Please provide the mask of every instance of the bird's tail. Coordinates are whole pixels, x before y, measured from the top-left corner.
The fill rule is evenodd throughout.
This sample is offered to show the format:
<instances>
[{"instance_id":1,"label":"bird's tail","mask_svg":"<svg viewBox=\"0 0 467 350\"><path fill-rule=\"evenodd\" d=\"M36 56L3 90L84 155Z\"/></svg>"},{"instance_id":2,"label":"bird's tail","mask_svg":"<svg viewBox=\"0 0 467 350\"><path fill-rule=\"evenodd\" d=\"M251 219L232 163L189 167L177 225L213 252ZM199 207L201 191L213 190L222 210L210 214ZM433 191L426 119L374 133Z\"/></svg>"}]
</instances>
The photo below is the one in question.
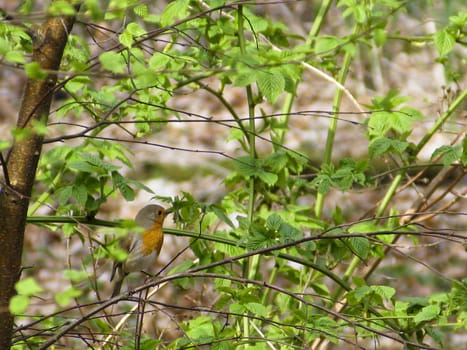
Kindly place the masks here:
<instances>
[{"instance_id":1,"label":"bird's tail","mask_svg":"<svg viewBox=\"0 0 467 350\"><path fill-rule=\"evenodd\" d=\"M112 298L117 296L119 294L123 283L124 278L123 276L121 277L115 281L115 282L112 294L111 296Z\"/></svg>"},{"instance_id":2,"label":"bird's tail","mask_svg":"<svg viewBox=\"0 0 467 350\"><path fill-rule=\"evenodd\" d=\"M123 272L123 265L120 261L120 263L114 263L110 280L111 282L115 277L115 280L113 290L111 297L115 297L120 294L121 288L124 280L127 274Z\"/></svg>"},{"instance_id":3,"label":"bird's tail","mask_svg":"<svg viewBox=\"0 0 467 350\"><path fill-rule=\"evenodd\" d=\"M121 272L120 272L117 277L118 277L115 281L115 282L113 290L111 297L115 297L120 294L121 288L124 280L126 276L127 275Z\"/></svg>"}]
</instances>

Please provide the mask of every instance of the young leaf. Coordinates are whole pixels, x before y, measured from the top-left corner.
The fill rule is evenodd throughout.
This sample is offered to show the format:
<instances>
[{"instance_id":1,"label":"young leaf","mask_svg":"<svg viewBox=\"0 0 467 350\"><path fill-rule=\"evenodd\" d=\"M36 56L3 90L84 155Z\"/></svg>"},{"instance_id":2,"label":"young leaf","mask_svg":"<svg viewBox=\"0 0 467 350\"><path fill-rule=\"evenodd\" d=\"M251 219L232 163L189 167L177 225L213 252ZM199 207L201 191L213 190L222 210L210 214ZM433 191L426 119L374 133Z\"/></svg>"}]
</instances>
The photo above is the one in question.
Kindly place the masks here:
<instances>
[{"instance_id":1,"label":"young leaf","mask_svg":"<svg viewBox=\"0 0 467 350\"><path fill-rule=\"evenodd\" d=\"M17 282L15 286L16 291L21 295L31 296L41 292L43 291L43 289L33 278L29 277L28 277Z\"/></svg>"},{"instance_id":2,"label":"young leaf","mask_svg":"<svg viewBox=\"0 0 467 350\"><path fill-rule=\"evenodd\" d=\"M447 145L443 145L435 150L432 155L431 158L432 159L440 155L442 155L442 162L444 166L448 166L452 164L456 161L460 159L462 155L462 145L451 146Z\"/></svg>"},{"instance_id":3,"label":"young leaf","mask_svg":"<svg viewBox=\"0 0 467 350\"><path fill-rule=\"evenodd\" d=\"M421 311L414 317L414 322L417 324L422 323L420 322L430 321L438 317L438 316L440 312L441 311L439 306L437 305L429 305L424 307L423 307Z\"/></svg>"},{"instance_id":4,"label":"young leaf","mask_svg":"<svg viewBox=\"0 0 467 350\"><path fill-rule=\"evenodd\" d=\"M366 259L368 256L370 249L370 244L368 239L364 237L352 237L348 239L350 243L357 256L362 259Z\"/></svg>"},{"instance_id":5,"label":"young leaf","mask_svg":"<svg viewBox=\"0 0 467 350\"><path fill-rule=\"evenodd\" d=\"M55 300L59 306L64 307L68 305L76 298L80 296L83 292L82 290L72 287L64 291L56 294L54 295Z\"/></svg>"},{"instance_id":6,"label":"young leaf","mask_svg":"<svg viewBox=\"0 0 467 350\"><path fill-rule=\"evenodd\" d=\"M281 95L285 88L285 79L279 71L275 70L263 71L262 70L257 73L256 77L258 85L261 91L271 103L275 103L280 95Z\"/></svg>"},{"instance_id":7,"label":"young leaf","mask_svg":"<svg viewBox=\"0 0 467 350\"><path fill-rule=\"evenodd\" d=\"M391 287L382 285L372 285L371 288L374 292L383 298L390 300L395 294L395 289Z\"/></svg>"},{"instance_id":8,"label":"young leaf","mask_svg":"<svg viewBox=\"0 0 467 350\"><path fill-rule=\"evenodd\" d=\"M167 26L173 23L176 17L180 19L186 17L188 14L188 8L190 1L188 0L175 0L167 5L163 12L161 16L160 22L161 26Z\"/></svg>"},{"instance_id":9,"label":"young leaf","mask_svg":"<svg viewBox=\"0 0 467 350\"><path fill-rule=\"evenodd\" d=\"M102 53L99 57L99 61L104 69L105 69L113 73L120 74L125 72L126 70L126 64L123 58L120 53L116 53L111 51L109 51Z\"/></svg>"},{"instance_id":10,"label":"young leaf","mask_svg":"<svg viewBox=\"0 0 467 350\"><path fill-rule=\"evenodd\" d=\"M266 317L267 315L267 310L265 306L261 304L253 302L249 302L244 305L246 309L252 313L253 315L261 317Z\"/></svg>"},{"instance_id":11,"label":"young leaf","mask_svg":"<svg viewBox=\"0 0 467 350\"><path fill-rule=\"evenodd\" d=\"M409 145L408 142L392 139L385 137L379 137L372 140L369 145L369 154L371 158L391 152L395 152L395 153L400 155L406 150Z\"/></svg>"},{"instance_id":12,"label":"young leaf","mask_svg":"<svg viewBox=\"0 0 467 350\"><path fill-rule=\"evenodd\" d=\"M40 67L39 63L35 62L31 62L31 63L26 64L24 68L28 77L37 80L42 80L46 78L48 74L47 72Z\"/></svg>"},{"instance_id":13,"label":"young leaf","mask_svg":"<svg viewBox=\"0 0 467 350\"><path fill-rule=\"evenodd\" d=\"M30 298L28 296L22 295L14 295L10 300L9 304L9 308L10 312L14 315L20 315L25 313L28 307L30 302Z\"/></svg>"},{"instance_id":14,"label":"young leaf","mask_svg":"<svg viewBox=\"0 0 467 350\"><path fill-rule=\"evenodd\" d=\"M434 43L436 48L438 52L441 57L447 55L454 48L456 41L455 42L455 37L446 29L439 31L434 34Z\"/></svg>"}]
</instances>

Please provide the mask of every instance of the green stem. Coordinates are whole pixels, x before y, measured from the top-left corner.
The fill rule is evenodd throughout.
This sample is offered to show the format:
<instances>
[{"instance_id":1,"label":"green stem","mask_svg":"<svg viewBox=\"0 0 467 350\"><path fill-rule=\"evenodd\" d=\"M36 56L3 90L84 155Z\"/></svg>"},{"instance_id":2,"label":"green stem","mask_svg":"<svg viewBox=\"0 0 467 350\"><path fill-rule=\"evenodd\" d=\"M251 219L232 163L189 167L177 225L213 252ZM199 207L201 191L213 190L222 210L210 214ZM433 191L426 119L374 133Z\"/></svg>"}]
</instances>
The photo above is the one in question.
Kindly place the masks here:
<instances>
[{"instance_id":1,"label":"green stem","mask_svg":"<svg viewBox=\"0 0 467 350\"><path fill-rule=\"evenodd\" d=\"M110 221L84 216L33 216L27 218L27 224L46 225L50 225L67 223L72 224L79 224L103 227L128 227L132 224L131 220ZM224 244L241 248L246 249L246 244L221 236L210 234L201 234L197 232L183 230L172 228L164 228L164 233L180 237L185 237ZM307 259L305 259L292 255L278 252L277 257L289 262L293 262L310 268L321 273L329 278L346 290L350 290L350 287L337 275L324 266L313 263ZM310 241L315 239L310 236ZM275 251L273 246L270 251ZM278 248L279 251L286 248ZM295 246L291 242L290 246Z\"/></svg>"},{"instance_id":2,"label":"green stem","mask_svg":"<svg viewBox=\"0 0 467 350\"><path fill-rule=\"evenodd\" d=\"M295 92L297 87L296 83L293 93L287 93L282 109L283 117L277 118L276 121L279 127L273 129L272 139L275 143L279 144L283 144L287 128L289 117L288 117L292 109L293 103L295 96ZM323 0L315 18L311 29L308 35L306 43L310 47L313 41L320 31L326 17L326 15L330 8L332 4L332 0Z\"/></svg>"},{"instance_id":3,"label":"green stem","mask_svg":"<svg viewBox=\"0 0 467 350\"><path fill-rule=\"evenodd\" d=\"M282 144L284 140L285 135L287 128L289 117L288 117L292 109L293 103L295 97L295 93L297 86L296 84L293 92L286 95L282 110L283 117L276 119L279 126L278 128L273 129L273 135L272 140L278 144ZM324 22L327 13L332 3L332 0L326 0L321 3L320 8L316 17L314 21L313 20L313 25L308 35L306 43L310 46L313 40L318 34Z\"/></svg>"},{"instance_id":4,"label":"green stem","mask_svg":"<svg viewBox=\"0 0 467 350\"><path fill-rule=\"evenodd\" d=\"M279 148L278 145L283 145L289 119L289 115L292 109L295 93L286 93L285 100L281 112L282 116L277 118L274 122L271 132L271 137L274 144L274 149L276 150ZM296 84L294 89L296 89Z\"/></svg>"},{"instance_id":5,"label":"green stem","mask_svg":"<svg viewBox=\"0 0 467 350\"><path fill-rule=\"evenodd\" d=\"M439 118L428 132L422 138L415 148L414 154L414 158L418 155L423 148L433 136L442 126L467 97L467 90L464 90L453 102L445 113ZM401 182L407 171L408 167L404 167L399 170L399 172L394 178L389 188L377 209L375 215L376 218L382 216L396 192ZM354 257L351 262L344 275L344 281L347 281L353 274L355 270L359 265L361 260L357 257ZM340 288L335 296L336 298L342 290ZM396 235L393 242L397 239Z\"/></svg>"},{"instance_id":6,"label":"green stem","mask_svg":"<svg viewBox=\"0 0 467 350\"><path fill-rule=\"evenodd\" d=\"M246 87L247 100L248 102L249 126L248 125L249 131L248 137L249 145L249 154L252 159L256 158L255 139L255 121L254 114L255 106L251 84ZM246 46L245 42L244 29L243 6L241 4L238 8L238 34L240 50L242 54L246 54ZM255 177L250 177L248 187L249 189L248 218L250 225L253 221L255 197ZM250 260L246 275L244 275L253 280L259 265L259 257L252 257Z\"/></svg>"},{"instance_id":7,"label":"green stem","mask_svg":"<svg viewBox=\"0 0 467 350\"><path fill-rule=\"evenodd\" d=\"M249 132L248 138L249 144L249 154L252 160L256 157L255 140L255 121L254 114L255 106L251 84L246 86L247 102L248 100ZM244 266L243 272L245 277L253 280L256 275L259 267L260 257L255 255L248 258ZM244 56L246 53L246 48L244 30L243 5L238 5L238 35L240 50ZM250 176L248 188L249 190L248 215L248 220L251 224L253 223L255 196L255 178ZM250 334L249 321L246 316L243 320L243 336L248 338Z\"/></svg>"},{"instance_id":8,"label":"green stem","mask_svg":"<svg viewBox=\"0 0 467 350\"><path fill-rule=\"evenodd\" d=\"M323 165L330 164L332 159L332 153L336 131L337 130L338 116L343 95L343 89L337 89L334 97L332 111L332 117L330 121L324 154ZM337 81L342 85L345 83L354 54L349 50L345 53L343 62L339 74ZM316 198L315 211L315 217L320 218L322 214L324 203L324 194L318 193ZM352 35L356 35L358 33L360 26L356 25L352 34Z\"/></svg>"},{"instance_id":9,"label":"green stem","mask_svg":"<svg viewBox=\"0 0 467 350\"><path fill-rule=\"evenodd\" d=\"M226 100L222 94L209 87L208 85L200 83L198 83L202 88L210 93L216 97L221 103L229 112L236 121L239 129L240 129L245 136L247 138L248 138L249 132L245 127L242 122L241 119L236 112L229 102ZM244 150L247 150L247 146L245 142L243 140L239 140L239 141L241 145Z\"/></svg>"},{"instance_id":10,"label":"green stem","mask_svg":"<svg viewBox=\"0 0 467 350\"><path fill-rule=\"evenodd\" d=\"M438 119L436 121L432 128L426 133L422 139L417 145L415 149L415 156L419 154L419 153L428 142L433 136L442 126L452 114L464 101L467 97L467 89L462 91L459 95L451 104L445 113Z\"/></svg>"},{"instance_id":11,"label":"green stem","mask_svg":"<svg viewBox=\"0 0 467 350\"><path fill-rule=\"evenodd\" d=\"M269 284L274 284L275 281L278 275L279 269L276 265L272 270L268 281ZM271 290L267 289L264 293L261 299L261 303L264 305L266 305L268 304L268 300Z\"/></svg>"},{"instance_id":12,"label":"green stem","mask_svg":"<svg viewBox=\"0 0 467 350\"><path fill-rule=\"evenodd\" d=\"M307 45L311 46L313 41L320 31L325 19L328 12L332 4L332 0L323 0L317 14L315 19L314 19L312 27L310 30L306 43Z\"/></svg>"},{"instance_id":13,"label":"green stem","mask_svg":"<svg viewBox=\"0 0 467 350\"><path fill-rule=\"evenodd\" d=\"M50 185L48 190L43 192L36 201L33 202L30 206L28 210L28 216L30 216L34 214L47 200L50 196L52 192L56 190L56 187L59 183L64 173L64 169L65 167L63 166L53 179Z\"/></svg>"},{"instance_id":14,"label":"green stem","mask_svg":"<svg viewBox=\"0 0 467 350\"><path fill-rule=\"evenodd\" d=\"M452 114L462 103L466 99L467 95L467 90L464 90L453 102L449 107L447 111L438 119L429 131L425 134L421 140L417 145L414 152L414 159L433 136L442 126ZM405 168L401 168L399 172L393 180L389 189L386 193L377 210L375 215L378 217L382 215L387 208L396 191L400 184L408 168L404 167Z\"/></svg>"}]
</instances>

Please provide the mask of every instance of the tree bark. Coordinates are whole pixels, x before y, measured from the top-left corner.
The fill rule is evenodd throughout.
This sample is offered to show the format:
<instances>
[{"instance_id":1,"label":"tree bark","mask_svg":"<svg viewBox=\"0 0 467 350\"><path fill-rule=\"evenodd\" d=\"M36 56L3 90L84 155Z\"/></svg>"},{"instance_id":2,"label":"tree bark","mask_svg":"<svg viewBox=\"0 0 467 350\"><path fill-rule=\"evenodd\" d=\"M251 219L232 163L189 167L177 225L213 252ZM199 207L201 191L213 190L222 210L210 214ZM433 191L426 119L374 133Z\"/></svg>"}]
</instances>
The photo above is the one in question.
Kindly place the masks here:
<instances>
[{"instance_id":1,"label":"tree bark","mask_svg":"<svg viewBox=\"0 0 467 350\"><path fill-rule=\"evenodd\" d=\"M38 162L41 152L43 137L34 132L33 122L46 123L57 79L57 75L68 36L73 26L75 17L56 17L47 19L34 34L32 60L49 72L45 80L36 80L29 78L26 83L17 122L17 128L30 130L27 138L15 140L6 160L2 165L4 173L5 182L0 189L0 246L2 251L0 257L0 350L10 349L13 332L14 316L9 313L9 300L15 293L14 287L20 276L24 233L28 207Z\"/></svg>"}]
</instances>

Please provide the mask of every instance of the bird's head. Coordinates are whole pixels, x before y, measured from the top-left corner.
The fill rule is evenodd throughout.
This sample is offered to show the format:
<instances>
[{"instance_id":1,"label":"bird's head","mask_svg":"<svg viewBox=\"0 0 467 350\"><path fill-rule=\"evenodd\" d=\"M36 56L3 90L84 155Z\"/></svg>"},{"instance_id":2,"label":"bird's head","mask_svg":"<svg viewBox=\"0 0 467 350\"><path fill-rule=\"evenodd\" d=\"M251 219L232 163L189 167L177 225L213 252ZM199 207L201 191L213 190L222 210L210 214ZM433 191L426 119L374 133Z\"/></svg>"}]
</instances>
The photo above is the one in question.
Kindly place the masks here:
<instances>
[{"instance_id":1,"label":"bird's head","mask_svg":"<svg viewBox=\"0 0 467 350\"><path fill-rule=\"evenodd\" d=\"M171 210L167 210L159 205L151 204L153 205L148 205L144 207L140 210L136 216L135 221L138 225L142 227L147 229L153 227L154 223L158 223L162 225L165 218Z\"/></svg>"}]
</instances>

